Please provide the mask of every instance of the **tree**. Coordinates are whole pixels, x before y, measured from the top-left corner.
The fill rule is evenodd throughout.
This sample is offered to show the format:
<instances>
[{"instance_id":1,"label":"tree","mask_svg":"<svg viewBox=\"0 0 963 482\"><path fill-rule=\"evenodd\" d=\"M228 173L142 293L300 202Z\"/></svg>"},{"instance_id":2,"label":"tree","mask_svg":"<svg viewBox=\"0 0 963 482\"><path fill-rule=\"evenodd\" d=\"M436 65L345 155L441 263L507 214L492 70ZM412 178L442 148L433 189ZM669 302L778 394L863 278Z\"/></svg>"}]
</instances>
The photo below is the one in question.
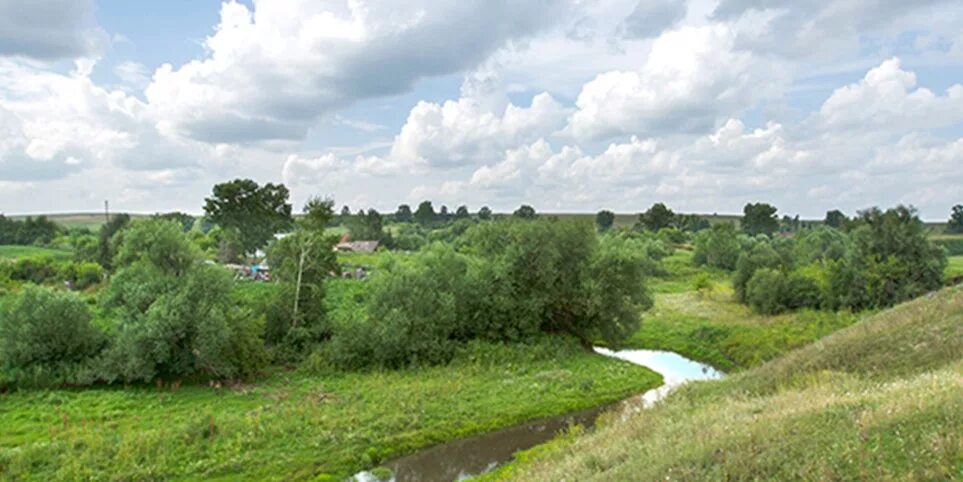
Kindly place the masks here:
<instances>
[{"instance_id":1,"label":"tree","mask_svg":"<svg viewBox=\"0 0 963 482\"><path fill-rule=\"evenodd\" d=\"M833 228L839 229L843 228L848 221L848 219L844 213L837 209L827 211L824 220L824 224Z\"/></svg>"},{"instance_id":2,"label":"tree","mask_svg":"<svg viewBox=\"0 0 963 482\"><path fill-rule=\"evenodd\" d=\"M304 352L312 343L326 339L330 334L324 302L325 292L325 281L331 272L340 272L333 246L337 241L337 237L325 235L323 225L304 225L293 233L272 243L268 250L268 261L272 268L272 276L280 285L278 296L279 306L269 314L266 336L268 342L283 345L291 357ZM325 211L325 207L314 207L322 212L316 216L321 217ZM376 216L377 211L369 210L369 217L373 211Z\"/></svg>"},{"instance_id":3,"label":"tree","mask_svg":"<svg viewBox=\"0 0 963 482\"><path fill-rule=\"evenodd\" d=\"M417 223L423 226L427 226L433 223L437 217L431 202L426 200L420 203L414 215L414 218Z\"/></svg>"},{"instance_id":4,"label":"tree","mask_svg":"<svg viewBox=\"0 0 963 482\"><path fill-rule=\"evenodd\" d=\"M913 207L899 206L885 211L875 208L860 212L853 222L853 228L850 234L853 246L847 256L830 265L828 301L835 307L846 307L856 309L888 307L942 287L944 270L947 262L945 252L930 240L925 226Z\"/></svg>"},{"instance_id":5,"label":"tree","mask_svg":"<svg viewBox=\"0 0 963 482\"><path fill-rule=\"evenodd\" d=\"M395 222L405 223L409 223L413 221L413 214L409 205L405 204L398 205L398 207L394 216Z\"/></svg>"},{"instance_id":6,"label":"tree","mask_svg":"<svg viewBox=\"0 0 963 482\"><path fill-rule=\"evenodd\" d=\"M342 221L344 221L344 218L347 218L351 216L351 212L349 207L346 205L344 205L341 210L340 215L342 217Z\"/></svg>"},{"instance_id":7,"label":"tree","mask_svg":"<svg viewBox=\"0 0 963 482\"><path fill-rule=\"evenodd\" d=\"M98 262L107 270L111 270L111 263L114 253L112 242L114 235L127 226L130 221L130 216L127 214L118 214L111 217L100 229L98 243Z\"/></svg>"},{"instance_id":8,"label":"tree","mask_svg":"<svg viewBox=\"0 0 963 482\"><path fill-rule=\"evenodd\" d=\"M757 271L764 268L777 269L783 268L783 260L769 242L756 242L751 249L741 254L738 259L735 272L733 276L733 286L736 299L741 302L746 302L747 285L749 281Z\"/></svg>"},{"instance_id":9,"label":"tree","mask_svg":"<svg viewBox=\"0 0 963 482\"><path fill-rule=\"evenodd\" d=\"M533 219L537 217L536 211L532 206L528 205L521 205L518 209L514 211L513 216L517 218L524 219Z\"/></svg>"},{"instance_id":10,"label":"tree","mask_svg":"<svg viewBox=\"0 0 963 482\"><path fill-rule=\"evenodd\" d=\"M314 231L323 231L333 218L334 214L334 201L329 198L312 197L306 203L302 210L303 214L300 223L304 228Z\"/></svg>"},{"instance_id":11,"label":"tree","mask_svg":"<svg viewBox=\"0 0 963 482\"><path fill-rule=\"evenodd\" d=\"M492 217L492 211L488 206L484 206L479 210L478 214L478 218L481 220L490 220Z\"/></svg>"},{"instance_id":12,"label":"tree","mask_svg":"<svg viewBox=\"0 0 963 482\"><path fill-rule=\"evenodd\" d=\"M947 231L950 233L956 234L963 233L963 205L958 204L953 207L951 212L951 216L948 222Z\"/></svg>"},{"instance_id":13,"label":"tree","mask_svg":"<svg viewBox=\"0 0 963 482\"><path fill-rule=\"evenodd\" d=\"M676 222L681 230L695 233L711 227L710 222L701 216L693 214L687 215L677 215L677 219Z\"/></svg>"},{"instance_id":14,"label":"tree","mask_svg":"<svg viewBox=\"0 0 963 482\"><path fill-rule=\"evenodd\" d=\"M265 246L275 233L288 228L294 222L291 215L292 207L288 202L289 190L282 184L266 184L260 187L255 181L248 179L239 179L215 185L211 197L205 199L205 212L210 219L223 228L235 230L238 234L242 248L249 253Z\"/></svg>"},{"instance_id":15,"label":"tree","mask_svg":"<svg viewBox=\"0 0 963 482\"><path fill-rule=\"evenodd\" d=\"M468 208L464 205L460 205L456 210L454 217L456 219L466 219L470 217Z\"/></svg>"},{"instance_id":16,"label":"tree","mask_svg":"<svg viewBox=\"0 0 963 482\"><path fill-rule=\"evenodd\" d=\"M694 243L695 247L692 261L697 265L705 265L722 269L731 270L735 268L740 254L741 244L735 226L730 223L720 223L698 233L695 238Z\"/></svg>"},{"instance_id":17,"label":"tree","mask_svg":"<svg viewBox=\"0 0 963 482\"><path fill-rule=\"evenodd\" d=\"M652 232L658 232L660 229L672 226L676 218L675 213L662 203L655 203L645 212L639 215L639 224L645 229Z\"/></svg>"},{"instance_id":18,"label":"tree","mask_svg":"<svg viewBox=\"0 0 963 482\"><path fill-rule=\"evenodd\" d=\"M438 216L443 222L447 222L450 218L450 214L447 206L446 205L442 205L439 211Z\"/></svg>"},{"instance_id":19,"label":"tree","mask_svg":"<svg viewBox=\"0 0 963 482\"><path fill-rule=\"evenodd\" d=\"M759 234L771 235L779 229L779 221L776 215L777 209L772 205L765 203L747 203L744 208L744 214L741 223L743 232L751 236Z\"/></svg>"},{"instance_id":20,"label":"tree","mask_svg":"<svg viewBox=\"0 0 963 482\"><path fill-rule=\"evenodd\" d=\"M153 219L135 222L117 237L119 244L113 263L117 270L104 293L104 306L115 320L113 344L105 355L102 377L107 381L151 381L155 379L170 381L201 374L221 379L252 375L263 366L265 359L261 339L262 325L250 312L239 307L233 297L232 273L220 267L205 264L196 248L175 222Z\"/></svg>"},{"instance_id":21,"label":"tree","mask_svg":"<svg viewBox=\"0 0 963 482\"><path fill-rule=\"evenodd\" d=\"M156 214L155 217L176 221L182 225L185 232L190 230L194 227L195 218L185 213L174 211L176 212L172 212L160 214Z\"/></svg>"},{"instance_id":22,"label":"tree","mask_svg":"<svg viewBox=\"0 0 963 482\"><path fill-rule=\"evenodd\" d=\"M613 212L606 210L602 210L597 213L596 218L596 224L599 230L603 232L609 230L613 226L615 218L615 214Z\"/></svg>"},{"instance_id":23,"label":"tree","mask_svg":"<svg viewBox=\"0 0 963 482\"><path fill-rule=\"evenodd\" d=\"M366 215L362 210L351 224L349 228L351 239L356 240L373 240L382 241L385 236L383 228L383 218L377 210L371 208Z\"/></svg>"}]
</instances>

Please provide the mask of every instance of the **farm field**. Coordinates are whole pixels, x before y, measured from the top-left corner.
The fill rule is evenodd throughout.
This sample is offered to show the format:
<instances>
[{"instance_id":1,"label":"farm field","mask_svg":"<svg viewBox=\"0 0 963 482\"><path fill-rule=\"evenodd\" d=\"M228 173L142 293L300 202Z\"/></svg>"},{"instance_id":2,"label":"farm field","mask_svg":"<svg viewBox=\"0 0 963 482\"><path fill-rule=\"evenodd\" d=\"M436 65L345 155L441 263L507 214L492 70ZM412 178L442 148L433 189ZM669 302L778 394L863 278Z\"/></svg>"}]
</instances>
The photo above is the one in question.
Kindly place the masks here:
<instances>
[{"instance_id":1,"label":"farm field","mask_svg":"<svg viewBox=\"0 0 963 482\"><path fill-rule=\"evenodd\" d=\"M486 480L693 480L953 480L963 472L960 434L963 428L963 287L953 287L866 318L853 325L757 367L719 381L695 383L675 392L654 408L635 415L621 423L610 423L583 437L565 437L519 455L517 461L481 479Z\"/></svg>"}]
</instances>

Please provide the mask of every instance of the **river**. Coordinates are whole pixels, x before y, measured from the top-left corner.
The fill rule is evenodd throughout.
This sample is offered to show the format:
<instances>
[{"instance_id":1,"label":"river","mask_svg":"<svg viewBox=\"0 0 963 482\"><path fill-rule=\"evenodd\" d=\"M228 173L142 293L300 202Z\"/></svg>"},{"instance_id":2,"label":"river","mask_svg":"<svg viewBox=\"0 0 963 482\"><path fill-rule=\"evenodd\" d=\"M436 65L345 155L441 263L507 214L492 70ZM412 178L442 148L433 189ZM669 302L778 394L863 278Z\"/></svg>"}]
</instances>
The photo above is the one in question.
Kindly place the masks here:
<instances>
[{"instance_id":1,"label":"river","mask_svg":"<svg viewBox=\"0 0 963 482\"><path fill-rule=\"evenodd\" d=\"M389 482L448 482L461 480L490 471L512 459L515 453L549 441L571 424L579 424L591 429L598 415L608 410L617 410L626 414L646 408L662 398L675 388L690 381L722 378L723 374L708 365L693 361L673 352L650 350L625 350L617 351L596 347L597 353L646 367L662 375L664 382L662 386L622 401L576 412L530 422L442 444L396 459L385 464L394 474ZM380 480L373 474L367 471L356 474L352 479L358 482L372 482Z\"/></svg>"}]
</instances>

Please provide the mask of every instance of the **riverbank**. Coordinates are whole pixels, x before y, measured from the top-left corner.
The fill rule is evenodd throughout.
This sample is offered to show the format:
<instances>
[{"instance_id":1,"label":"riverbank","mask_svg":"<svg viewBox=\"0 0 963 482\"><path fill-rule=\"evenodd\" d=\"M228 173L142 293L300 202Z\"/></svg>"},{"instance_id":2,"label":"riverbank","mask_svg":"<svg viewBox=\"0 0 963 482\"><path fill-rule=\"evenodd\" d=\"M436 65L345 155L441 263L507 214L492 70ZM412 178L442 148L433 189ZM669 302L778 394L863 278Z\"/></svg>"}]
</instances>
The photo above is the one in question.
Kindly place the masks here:
<instances>
[{"instance_id":1,"label":"riverbank","mask_svg":"<svg viewBox=\"0 0 963 482\"><path fill-rule=\"evenodd\" d=\"M765 479L770 480L950 480L963 473L959 455L963 449L963 292L963 288L955 286L872 316L765 364L720 381L695 384L681 388L651 410L644 411L624 422L604 424L583 437L563 437L518 456L517 461L487 476L482 480L725 480Z\"/></svg>"},{"instance_id":2,"label":"riverbank","mask_svg":"<svg viewBox=\"0 0 963 482\"><path fill-rule=\"evenodd\" d=\"M515 346L475 344L448 366L368 373L342 373L323 370L278 371L249 385L230 387L184 386L176 393L144 387L35 391L0 394L0 478L43 480L73 480L91 478L126 480L195 478L230 480L307 480L326 474L336 479L421 448L537 418L552 416L612 402L660 385L662 378L647 369L588 353L570 340L546 339L536 344Z\"/></svg>"}]
</instances>

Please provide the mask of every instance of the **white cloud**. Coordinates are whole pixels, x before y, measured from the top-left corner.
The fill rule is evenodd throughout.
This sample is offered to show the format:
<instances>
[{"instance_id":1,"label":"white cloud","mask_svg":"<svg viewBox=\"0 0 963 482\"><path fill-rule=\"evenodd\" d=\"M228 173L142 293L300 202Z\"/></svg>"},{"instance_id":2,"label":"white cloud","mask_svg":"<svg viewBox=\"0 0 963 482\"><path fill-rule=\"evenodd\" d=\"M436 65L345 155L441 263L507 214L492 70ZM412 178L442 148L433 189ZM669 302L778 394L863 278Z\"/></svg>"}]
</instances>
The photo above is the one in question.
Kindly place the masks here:
<instances>
[{"instance_id":1,"label":"white cloud","mask_svg":"<svg viewBox=\"0 0 963 482\"><path fill-rule=\"evenodd\" d=\"M145 95L164 120L163 128L200 140L216 142L247 142L265 139L300 139L321 114L361 99L406 92L419 78L458 72L476 65L510 41L526 38L554 23L567 11L566 1L557 0L435 2L426 0L400 3L388 0L321 2L303 0L256 1L253 11L243 4L231 2L223 4L217 31L204 42L210 55L177 68L166 65L157 70Z\"/></svg>"},{"instance_id":2,"label":"white cloud","mask_svg":"<svg viewBox=\"0 0 963 482\"><path fill-rule=\"evenodd\" d=\"M519 107L509 103L501 113L487 111L477 99L463 97L456 101L448 101L443 104L420 102L411 111L405 124L396 138L392 147L390 158L404 162L445 168L488 161L502 154L504 150L551 134L563 126L568 111L547 93L534 96L530 107Z\"/></svg>"},{"instance_id":3,"label":"white cloud","mask_svg":"<svg viewBox=\"0 0 963 482\"><path fill-rule=\"evenodd\" d=\"M99 51L107 43L107 34L94 23L94 0L0 0L0 56L12 56L43 60L51 60L89 56Z\"/></svg>"},{"instance_id":4,"label":"white cloud","mask_svg":"<svg viewBox=\"0 0 963 482\"><path fill-rule=\"evenodd\" d=\"M650 136L669 133L698 133L708 131L721 119L735 115L753 106L760 100L777 94L784 76L776 64L733 49L733 35L727 27L719 25L698 28L686 27L663 34L655 41L643 67L638 71L614 71L601 74L584 86L576 102L578 109L572 117L570 127L573 134L579 139L603 139L620 135Z\"/></svg>"},{"instance_id":5,"label":"white cloud","mask_svg":"<svg viewBox=\"0 0 963 482\"><path fill-rule=\"evenodd\" d=\"M839 88L822 104L818 119L827 129L855 129L866 130L870 128L880 131L935 128L963 121L963 85L955 84L948 89L945 96L939 96L925 88L917 88L916 74L901 69L900 60L893 58L870 70L860 82Z\"/></svg>"}]
</instances>

